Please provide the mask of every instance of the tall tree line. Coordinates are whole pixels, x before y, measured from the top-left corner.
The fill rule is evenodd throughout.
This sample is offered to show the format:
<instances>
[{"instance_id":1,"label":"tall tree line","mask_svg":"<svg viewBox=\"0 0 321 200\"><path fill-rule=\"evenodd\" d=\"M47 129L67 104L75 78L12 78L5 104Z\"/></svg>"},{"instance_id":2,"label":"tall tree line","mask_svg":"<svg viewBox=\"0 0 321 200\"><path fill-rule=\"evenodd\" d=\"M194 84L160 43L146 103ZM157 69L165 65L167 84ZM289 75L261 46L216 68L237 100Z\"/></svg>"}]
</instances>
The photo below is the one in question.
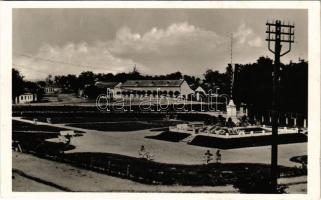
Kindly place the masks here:
<instances>
[{"instance_id":1,"label":"tall tree line","mask_svg":"<svg viewBox=\"0 0 321 200\"><path fill-rule=\"evenodd\" d=\"M272 83L273 61L268 58L260 57L256 63L242 65L238 64L235 65L235 72L233 94L235 103L238 105L245 103L253 109L259 111L266 110L270 110L272 105L272 96L273 92L272 88L273 84ZM290 63L286 65L282 64L280 74L280 89L278 97L278 110L285 112L296 112L305 115L307 114L308 91L308 62L301 60L297 63L290 62Z\"/></svg>"},{"instance_id":2,"label":"tall tree line","mask_svg":"<svg viewBox=\"0 0 321 200\"><path fill-rule=\"evenodd\" d=\"M41 82L35 82L24 80L24 76L17 70L13 68L12 71L12 102L14 102L15 98L24 93L30 93L37 94L37 98L40 99L41 99L44 93L44 90L42 86L41 88Z\"/></svg>"},{"instance_id":3,"label":"tall tree line","mask_svg":"<svg viewBox=\"0 0 321 200\"><path fill-rule=\"evenodd\" d=\"M54 76L49 75L45 81L39 81L35 83L24 81L23 77L17 70L13 69L12 73L13 79L13 98L27 89L34 92L48 84L63 88L64 92L76 92L80 89L90 86L91 89L96 81L117 82L124 82L127 80L172 80L183 79L194 89L200 86L207 92L211 90L215 92L217 87L219 94L226 94L230 95L231 91L231 83L232 75L234 75L233 94L233 100L237 106L243 103L255 110L267 110L271 109L272 95L272 78L273 62L270 58L260 57L255 63L243 64L235 64L234 74L231 64L227 66L225 72L214 71L209 69L204 73L202 77L198 77L187 75L183 75L180 71L164 75L153 75L155 76L141 74L135 66L131 72L124 72L115 74L109 73L94 73L90 71L81 72L78 76L73 74ZM279 109L282 111L296 112L304 114L307 114L308 70L308 62L301 60L296 63L291 62L287 65L282 64L281 69L280 93L279 98Z\"/></svg>"}]
</instances>

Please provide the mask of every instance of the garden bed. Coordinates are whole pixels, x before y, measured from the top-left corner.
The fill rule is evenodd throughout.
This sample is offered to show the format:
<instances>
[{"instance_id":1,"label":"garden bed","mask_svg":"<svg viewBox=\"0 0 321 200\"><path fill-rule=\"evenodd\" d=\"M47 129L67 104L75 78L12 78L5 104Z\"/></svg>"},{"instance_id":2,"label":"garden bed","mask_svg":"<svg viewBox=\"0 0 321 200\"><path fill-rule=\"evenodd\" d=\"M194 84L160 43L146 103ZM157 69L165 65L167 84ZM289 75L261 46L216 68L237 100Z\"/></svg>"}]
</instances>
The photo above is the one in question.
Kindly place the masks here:
<instances>
[{"instance_id":1,"label":"garden bed","mask_svg":"<svg viewBox=\"0 0 321 200\"><path fill-rule=\"evenodd\" d=\"M304 156L297 156L290 158L290 161L302 164L307 165L308 161L308 159L307 155L302 155Z\"/></svg>"},{"instance_id":2,"label":"garden bed","mask_svg":"<svg viewBox=\"0 0 321 200\"><path fill-rule=\"evenodd\" d=\"M127 121L123 122L119 121L120 122L102 122L82 123L77 123L67 124L68 126L80 128L95 130L104 131L134 131L150 129L156 128L167 127L173 125L173 123L166 121Z\"/></svg>"},{"instance_id":3,"label":"garden bed","mask_svg":"<svg viewBox=\"0 0 321 200\"><path fill-rule=\"evenodd\" d=\"M192 134L184 133L179 133L173 132L165 131L157 135L153 136L145 136L145 138L161 140L173 142L178 142L191 135Z\"/></svg>"},{"instance_id":4,"label":"garden bed","mask_svg":"<svg viewBox=\"0 0 321 200\"><path fill-rule=\"evenodd\" d=\"M242 138L217 138L208 136L198 135L190 142L188 144L199 146L209 147L213 148L226 149L240 148L247 147L264 146L271 145L272 143L272 137L271 135L267 136L257 136ZM278 144L287 144L294 143L307 142L307 138L305 135L301 134L281 134L283 135L278 135L277 140Z\"/></svg>"},{"instance_id":5,"label":"garden bed","mask_svg":"<svg viewBox=\"0 0 321 200\"><path fill-rule=\"evenodd\" d=\"M12 127L13 131L40 131L51 132L55 132L60 133L58 132L65 130L69 130L64 128L55 127L44 125L38 125L30 123L20 122L21 121L12 120Z\"/></svg>"}]
</instances>

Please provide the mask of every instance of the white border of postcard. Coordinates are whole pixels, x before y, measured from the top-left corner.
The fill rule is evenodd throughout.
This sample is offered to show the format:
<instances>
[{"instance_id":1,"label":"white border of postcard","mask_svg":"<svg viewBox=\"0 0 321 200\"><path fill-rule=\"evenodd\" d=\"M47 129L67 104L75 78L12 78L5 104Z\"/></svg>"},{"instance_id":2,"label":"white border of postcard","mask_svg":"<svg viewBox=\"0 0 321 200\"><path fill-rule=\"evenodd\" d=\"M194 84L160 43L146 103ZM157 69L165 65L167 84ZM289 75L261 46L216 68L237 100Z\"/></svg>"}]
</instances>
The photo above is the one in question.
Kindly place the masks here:
<instances>
[{"instance_id":1,"label":"white border of postcard","mask_svg":"<svg viewBox=\"0 0 321 200\"><path fill-rule=\"evenodd\" d=\"M68 199L72 198L83 199L100 199L104 198L111 199L157 199L161 200L165 199L170 200L183 199L235 199L239 200L246 199L286 199L290 200L297 199L303 200L304 199L311 200L320 199L320 126L321 122L320 113L320 33L320 1L283 1L279 2L275 1L218 1L214 2L204 1L166 1L111 1L107 2L97 1L80 1L34 2L30 2L0 2L0 17L1 21L0 32L0 64L0 108L1 138L0 142L1 154L0 158L1 170L1 192L2 196L8 199L39 199ZM12 42L12 8L85 8L191 8L230 8L265 9L269 8L274 9L308 9L308 46L309 77L308 122L309 126L308 157L308 193L299 195L291 194L268 195L262 194L228 194L206 193L100 193L69 193L57 192L53 193L43 192L12 192L12 182L11 177L12 173L11 131L11 90Z\"/></svg>"}]
</instances>

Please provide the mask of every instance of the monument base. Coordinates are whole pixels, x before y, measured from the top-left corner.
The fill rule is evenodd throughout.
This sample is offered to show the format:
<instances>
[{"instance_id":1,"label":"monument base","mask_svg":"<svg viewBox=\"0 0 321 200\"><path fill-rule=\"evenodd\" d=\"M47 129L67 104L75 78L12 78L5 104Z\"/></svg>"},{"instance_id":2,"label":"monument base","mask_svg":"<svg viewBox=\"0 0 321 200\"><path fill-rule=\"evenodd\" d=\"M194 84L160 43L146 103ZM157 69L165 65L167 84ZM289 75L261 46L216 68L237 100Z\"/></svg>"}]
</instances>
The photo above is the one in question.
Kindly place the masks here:
<instances>
[{"instance_id":1,"label":"monument base","mask_svg":"<svg viewBox=\"0 0 321 200\"><path fill-rule=\"evenodd\" d=\"M237 117L237 111L236 106L233 101L232 98L229 102L229 103L226 108L227 112L226 119L227 121L230 117L234 123L238 123L239 121L239 119Z\"/></svg>"}]
</instances>

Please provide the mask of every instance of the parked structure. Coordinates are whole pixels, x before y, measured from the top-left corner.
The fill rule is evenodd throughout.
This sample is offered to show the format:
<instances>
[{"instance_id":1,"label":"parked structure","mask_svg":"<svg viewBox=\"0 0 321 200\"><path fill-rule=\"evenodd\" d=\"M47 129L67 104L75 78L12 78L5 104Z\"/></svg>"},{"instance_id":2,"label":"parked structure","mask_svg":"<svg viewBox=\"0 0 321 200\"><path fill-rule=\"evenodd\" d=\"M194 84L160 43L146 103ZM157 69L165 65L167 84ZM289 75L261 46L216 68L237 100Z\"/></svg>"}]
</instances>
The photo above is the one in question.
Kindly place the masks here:
<instances>
[{"instance_id":1,"label":"parked structure","mask_svg":"<svg viewBox=\"0 0 321 200\"><path fill-rule=\"evenodd\" d=\"M205 126L204 127L204 122L187 122L189 123L177 124L177 125L172 127L171 125L169 128L169 130L173 132L179 132L196 134L200 132L200 130L203 130Z\"/></svg>"},{"instance_id":2,"label":"parked structure","mask_svg":"<svg viewBox=\"0 0 321 200\"><path fill-rule=\"evenodd\" d=\"M191 94L195 93L190 87L185 80L181 79L179 80L129 80L121 84L116 85L114 89L114 98L127 98L131 97L138 98L147 96L150 97L155 97L163 95L169 97L176 98L179 96L186 98Z\"/></svg>"},{"instance_id":3,"label":"parked structure","mask_svg":"<svg viewBox=\"0 0 321 200\"><path fill-rule=\"evenodd\" d=\"M15 104L21 104L30 103L36 101L37 101L37 95L35 94L29 93L25 93L23 94L22 94L15 98Z\"/></svg>"},{"instance_id":4,"label":"parked structure","mask_svg":"<svg viewBox=\"0 0 321 200\"><path fill-rule=\"evenodd\" d=\"M45 93L48 94L53 94L54 92L54 88L50 86L46 86L44 89Z\"/></svg>"},{"instance_id":5,"label":"parked structure","mask_svg":"<svg viewBox=\"0 0 321 200\"><path fill-rule=\"evenodd\" d=\"M197 87L196 91L195 89L196 100L199 101L203 98L204 98L208 95L207 94L204 89L200 86L198 87Z\"/></svg>"},{"instance_id":6,"label":"parked structure","mask_svg":"<svg viewBox=\"0 0 321 200\"><path fill-rule=\"evenodd\" d=\"M45 86L44 89L45 94L53 94L61 92L62 89L58 87L50 86Z\"/></svg>"}]
</instances>

